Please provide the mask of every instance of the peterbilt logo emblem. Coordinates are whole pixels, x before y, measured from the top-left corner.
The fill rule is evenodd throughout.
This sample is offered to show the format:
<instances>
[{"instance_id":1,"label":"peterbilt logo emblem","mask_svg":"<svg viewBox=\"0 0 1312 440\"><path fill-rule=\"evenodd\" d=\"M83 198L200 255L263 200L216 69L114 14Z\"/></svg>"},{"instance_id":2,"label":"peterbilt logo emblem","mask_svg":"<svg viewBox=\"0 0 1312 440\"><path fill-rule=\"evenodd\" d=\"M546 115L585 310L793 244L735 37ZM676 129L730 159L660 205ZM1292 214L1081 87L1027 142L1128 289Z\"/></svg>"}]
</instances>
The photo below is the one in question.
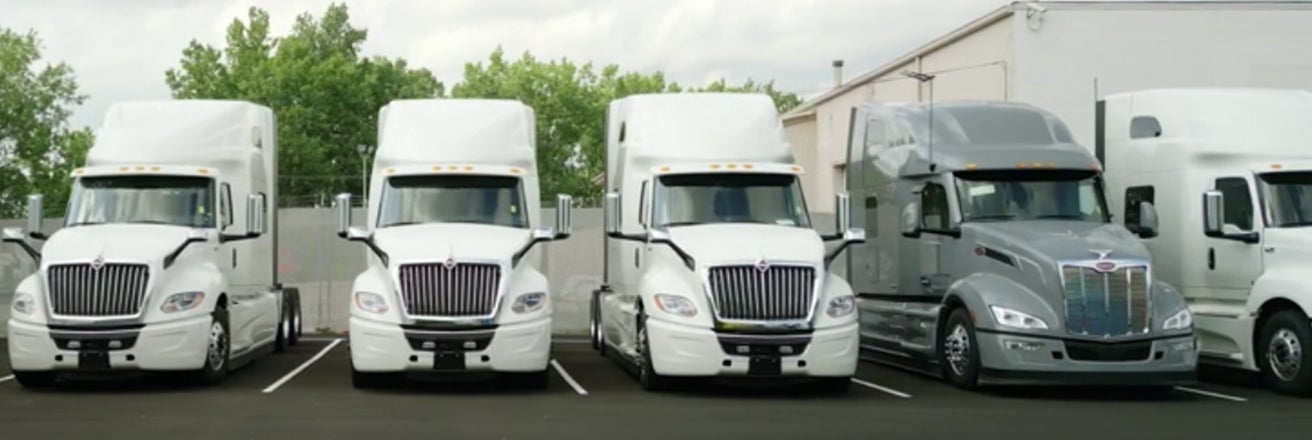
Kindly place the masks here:
<instances>
[{"instance_id":1,"label":"peterbilt logo emblem","mask_svg":"<svg viewBox=\"0 0 1312 440\"><path fill-rule=\"evenodd\" d=\"M1102 272L1110 272L1116 269L1116 264L1112 262L1108 261L1101 261L1095 264L1096 269Z\"/></svg>"},{"instance_id":2,"label":"peterbilt logo emblem","mask_svg":"<svg viewBox=\"0 0 1312 440\"><path fill-rule=\"evenodd\" d=\"M456 264L456 263L453 259L449 258L442 263L443 267L447 270L451 270L455 268Z\"/></svg>"},{"instance_id":3,"label":"peterbilt logo emblem","mask_svg":"<svg viewBox=\"0 0 1312 440\"><path fill-rule=\"evenodd\" d=\"M767 271L770 267L769 263L762 259L758 261L755 265L756 270L763 273Z\"/></svg>"},{"instance_id":4,"label":"peterbilt logo emblem","mask_svg":"<svg viewBox=\"0 0 1312 440\"><path fill-rule=\"evenodd\" d=\"M90 262L90 268L94 270L98 270L104 267L105 263L103 256L98 256L97 258Z\"/></svg>"}]
</instances>

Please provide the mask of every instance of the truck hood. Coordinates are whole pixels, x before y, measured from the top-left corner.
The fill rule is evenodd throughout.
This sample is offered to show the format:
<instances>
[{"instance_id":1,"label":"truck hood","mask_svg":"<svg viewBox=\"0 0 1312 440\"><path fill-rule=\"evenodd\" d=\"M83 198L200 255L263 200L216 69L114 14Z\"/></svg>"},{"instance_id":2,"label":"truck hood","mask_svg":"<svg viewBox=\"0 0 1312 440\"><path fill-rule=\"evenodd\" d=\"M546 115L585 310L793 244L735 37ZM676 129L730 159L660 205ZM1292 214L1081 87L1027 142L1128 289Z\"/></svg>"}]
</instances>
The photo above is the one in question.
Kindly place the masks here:
<instances>
[{"instance_id":1,"label":"truck hood","mask_svg":"<svg viewBox=\"0 0 1312 440\"><path fill-rule=\"evenodd\" d=\"M962 230L973 229L978 244L997 249L1016 256L1023 260L1028 259L1041 266L1055 269L1055 261L1069 259L1098 259L1100 252L1110 251L1105 256L1110 259L1135 259L1150 260L1150 253L1135 235L1116 224L1050 220L1036 221L1024 221L973 223L965 223Z\"/></svg>"},{"instance_id":2,"label":"truck hood","mask_svg":"<svg viewBox=\"0 0 1312 440\"><path fill-rule=\"evenodd\" d=\"M420 224L377 229L374 233L374 241L383 251L387 252L393 265L409 262L428 261L443 261L447 259L464 260L509 261L512 255L526 244L531 236L531 230L507 227L470 224Z\"/></svg>"},{"instance_id":3,"label":"truck hood","mask_svg":"<svg viewBox=\"0 0 1312 440\"><path fill-rule=\"evenodd\" d=\"M752 262L760 259L821 264L824 250L823 242L815 231L804 228L758 224L715 224L674 227L669 230L670 240L690 254L699 266L708 266L730 263Z\"/></svg>"},{"instance_id":4,"label":"truck hood","mask_svg":"<svg viewBox=\"0 0 1312 440\"><path fill-rule=\"evenodd\" d=\"M1268 228L1264 230L1263 246L1269 249L1262 257L1265 265L1272 269L1281 268L1288 268L1301 271L1312 262L1312 227L1298 227L1296 228Z\"/></svg>"},{"instance_id":5,"label":"truck hood","mask_svg":"<svg viewBox=\"0 0 1312 440\"><path fill-rule=\"evenodd\" d=\"M42 249L42 264L55 264L73 262L87 262L100 257L109 262L139 262L158 267L166 255L173 251L188 238L190 227L148 224L107 224L78 226L60 229L47 240Z\"/></svg>"}]
</instances>

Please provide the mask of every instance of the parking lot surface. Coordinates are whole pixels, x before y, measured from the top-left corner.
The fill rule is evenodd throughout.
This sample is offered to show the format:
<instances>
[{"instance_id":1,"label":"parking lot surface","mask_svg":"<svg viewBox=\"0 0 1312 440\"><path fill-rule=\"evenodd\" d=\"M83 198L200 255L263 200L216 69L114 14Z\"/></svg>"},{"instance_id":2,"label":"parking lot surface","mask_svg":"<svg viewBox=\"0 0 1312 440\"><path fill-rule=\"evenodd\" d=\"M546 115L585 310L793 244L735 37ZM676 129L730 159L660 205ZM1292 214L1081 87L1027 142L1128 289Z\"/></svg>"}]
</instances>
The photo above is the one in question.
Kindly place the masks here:
<instances>
[{"instance_id":1,"label":"parking lot surface","mask_svg":"<svg viewBox=\"0 0 1312 440\"><path fill-rule=\"evenodd\" d=\"M551 439L741 438L858 439L968 437L1017 439L1210 438L1253 436L1257 438L1297 438L1312 429L1312 399L1284 397L1248 384L1245 378L1204 372L1205 381L1158 398L1125 390L1053 388L1009 388L975 392L960 391L933 378L865 361L849 394L827 395L801 387L765 388L699 384L685 391L656 394L644 392L632 376L582 343L561 340L554 348L553 374L548 390L518 390L498 381L430 382L403 381L387 389L362 391L350 387L349 344L345 339L316 338L233 372L227 381L214 387L197 387L169 378L67 383L53 390L27 391L12 380L4 350L0 350L0 439L111 437L116 438L311 438L315 439L438 438Z\"/></svg>"}]
</instances>

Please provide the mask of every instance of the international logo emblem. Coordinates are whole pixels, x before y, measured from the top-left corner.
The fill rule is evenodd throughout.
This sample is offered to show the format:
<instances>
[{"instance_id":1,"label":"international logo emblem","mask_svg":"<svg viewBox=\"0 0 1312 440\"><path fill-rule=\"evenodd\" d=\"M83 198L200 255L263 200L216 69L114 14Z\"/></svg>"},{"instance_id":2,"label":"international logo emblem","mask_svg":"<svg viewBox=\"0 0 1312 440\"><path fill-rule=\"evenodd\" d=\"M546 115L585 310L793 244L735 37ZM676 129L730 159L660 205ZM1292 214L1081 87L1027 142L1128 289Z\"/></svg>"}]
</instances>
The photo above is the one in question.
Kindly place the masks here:
<instances>
[{"instance_id":1,"label":"international logo emblem","mask_svg":"<svg viewBox=\"0 0 1312 440\"><path fill-rule=\"evenodd\" d=\"M105 263L103 256L97 256L94 260L90 262L90 268L94 270L99 270L104 267Z\"/></svg>"},{"instance_id":2,"label":"international logo emblem","mask_svg":"<svg viewBox=\"0 0 1312 440\"><path fill-rule=\"evenodd\" d=\"M456 262L451 258L449 258L442 263L443 267L447 270L451 270L455 268L456 264Z\"/></svg>"}]
</instances>

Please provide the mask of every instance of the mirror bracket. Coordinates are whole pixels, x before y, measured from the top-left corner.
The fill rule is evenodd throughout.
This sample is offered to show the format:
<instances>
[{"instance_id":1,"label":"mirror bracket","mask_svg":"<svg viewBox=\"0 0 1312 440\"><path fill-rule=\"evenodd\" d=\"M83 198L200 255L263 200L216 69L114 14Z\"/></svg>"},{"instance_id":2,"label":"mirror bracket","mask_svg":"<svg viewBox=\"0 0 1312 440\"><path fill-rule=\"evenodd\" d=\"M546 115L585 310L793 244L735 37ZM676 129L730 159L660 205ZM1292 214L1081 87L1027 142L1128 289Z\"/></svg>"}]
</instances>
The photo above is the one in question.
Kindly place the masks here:
<instances>
[{"instance_id":1,"label":"mirror bracket","mask_svg":"<svg viewBox=\"0 0 1312 440\"><path fill-rule=\"evenodd\" d=\"M41 253L24 240L24 235L21 228L5 228L3 231L3 242L14 243L24 250L38 265L41 260Z\"/></svg>"}]
</instances>

